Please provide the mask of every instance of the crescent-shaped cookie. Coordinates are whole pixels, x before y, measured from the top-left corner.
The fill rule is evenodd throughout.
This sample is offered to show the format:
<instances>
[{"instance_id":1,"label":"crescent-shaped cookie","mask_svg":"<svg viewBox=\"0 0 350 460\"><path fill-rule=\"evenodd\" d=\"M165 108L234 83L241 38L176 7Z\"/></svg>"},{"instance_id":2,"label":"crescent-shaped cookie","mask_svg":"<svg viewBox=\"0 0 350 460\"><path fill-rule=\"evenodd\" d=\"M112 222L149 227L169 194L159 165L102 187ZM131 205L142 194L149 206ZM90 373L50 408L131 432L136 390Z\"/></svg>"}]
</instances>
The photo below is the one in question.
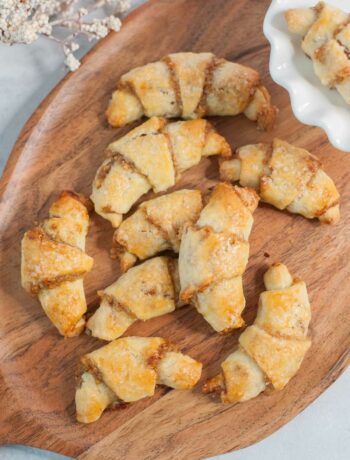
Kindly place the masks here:
<instances>
[{"instance_id":1,"label":"crescent-shaped cookie","mask_svg":"<svg viewBox=\"0 0 350 460\"><path fill-rule=\"evenodd\" d=\"M309 301L305 283L297 278L292 278L286 266L282 264L275 264L270 267L264 276L264 282L267 290L260 295L257 317L253 325L248 327L240 336L238 349L228 356L221 366L222 370L220 374L207 381L203 389L205 393L219 393L223 402L242 402L258 396L270 383L275 390L282 390L297 372L311 343L310 339L307 335L311 314Z\"/></svg>"},{"instance_id":2,"label":"crescent-shaped cookie","mask_svg":"<svg viewBox=\"0 0 350 460\"><path fill-rule=\"evenodd\" d=\"M273 126L276 115L276 109L271 103L270 96L266 88L261 85L259 73L251 68L219 58L210 53L200 53L184 52L169 55L159 61L147 64L141 67L134 68L120 78L116 90L113 94L106 114L110 124L116 128L144 117L160 116L168 118L180 117L186 119L194 119L212 115L232 116L244 113L250 120L257 121L259 128L268 129Z\"/></svg>"},{"instance_id":3,"label":"crescent-shaped cookie","mask_svg":"<svg viewBox=\"0 0 350 460\"><path fill-rule=\"evenodd\" d=\"M176 259L163 256L150 259L130 269L117 279L114 283L98 293L101 299L100 306L87 322L87 327L93 336L101 339L110 341L119 337L137 320L143 321L172 312L178 307L183 305L179 300L178 264Z\"/></svg>"},{"instance_id":4,"label":"crescent-shaped cookie","mask_svg":"<svg viewBox=\"0 0 350 460\"><path fill-rule=\"evenodd\" d=\"M218 134L206 120L200 120L182 121L169 123L163 118L154 117L132 130L126 135L109 145L107 152L108 156L97 172L93 185L91 198L94 203L96 212L109 221L117 228L125 215L140 197L152 189L156 193L166 191L178 181L182 172L199 163L202 157L217 155L224 157L231 157L231 148L224 138Z\"/></svg>"},{"instance_id":5,"label":"crescent-shaped cookie","mask_svg":"<svg viewBox=\"0 0 350 460\"><path fill-rule=\"evenodd\" d=\"M254 190L240 187L233 187L227 184L219 183L212 193L207 204L201 212L199 218L195 224L186 226L183 232L179 254L179 272L181 291L181 299L186 303L191 302L215 330L219 332L227 332L244 324L241 314L245 306L245 300L242 283L242 277L248 261L249 251L248 239L253 223L252 215L258 203L258 197Z\"/></svg>"},{"instance_id":6,"label":"crescent-shaped cookie","mask_svg":"<svg viewBox=\"0 0 350 460\"><path fill-rule=\"evenodd\" d=\"M248 186L256 189L260 196L261 200L272 205L281 210L285 209L292 213L300 214L308 219L317 218L323 223L332 224L338 223L340 217L339 206L339 194L333 181L325 172L320 161L306 150L292 145L282 140L275 138L272 144L255 144L242 147L238 149L234 158L230 160L221 162L220 173L222 179L233 182L238 182L243 186Z\"/></svg>"},{"instance_id":7,"label":"crescent-shaped cookie","mask_svg":"<svg viewBox=\"0 0 350 460\"><path fill-rule=\"evenodd\" d=\"M105 409L123 403L131 403L146 397L153 396L157 384L165 385L174 389L185 390L191 389L200 379L202 367L201 363L178 351L177 347L160 337L125 337L114 341L86 355L81 359L83 370L75 397L77 421L84 423L90 423L98 420Z\"/></svg>"},{"instance_id":8,"label":"crescent-shaped cookie","mask_svg":"<svg viewBox=\"0 0 350 460\"><path fill-rule=\"evenodd\" d=\"M347 104L350 104L350 14L343 11L322 1L310 8L301 8L286 10L285 15L289 31L302 36L302 48L305 53L312 61L315 74L321 80L322 84L330 88L335 88L343 98Z\"/></svg>"},{"instance_id":9,"label":"crescent-shaped cookie","mask_svg":"<svg viewBox=\"0 0 350 460\"><path fill-rule=\"evenodd\" d=\"M178 253L183 229L185 225L193 223L198 219L202 206L202 198L200 190L189 190L184 189L143 202L134 213L124 220L114 234L112 255L118 257L122 271L125 271L133 265L138 260L143 260L153 256L165 250L171 250Z\"/></svg>"},{"instance_id":10,"label":"crescent-shaped cookie","mask_svg":"<svg viewBox=\"0 0 350 460\"><path fill-rule=\"evenodd\" d=\"M73 192L63 192L50 208L49 213L49 219L45 220L42 224L27 231L22 240L22 261L21 266L22 286L30 293L38 298L45 312L61 334L65 336L74 336L78 334L84 329L85 321L83 317L87 309L83 284L83 276L91 270L94 260L85 253L85 238L87 233L89 221L88 211L85 205L87 201L84 197Z\"/></svg>"}]
</instances>

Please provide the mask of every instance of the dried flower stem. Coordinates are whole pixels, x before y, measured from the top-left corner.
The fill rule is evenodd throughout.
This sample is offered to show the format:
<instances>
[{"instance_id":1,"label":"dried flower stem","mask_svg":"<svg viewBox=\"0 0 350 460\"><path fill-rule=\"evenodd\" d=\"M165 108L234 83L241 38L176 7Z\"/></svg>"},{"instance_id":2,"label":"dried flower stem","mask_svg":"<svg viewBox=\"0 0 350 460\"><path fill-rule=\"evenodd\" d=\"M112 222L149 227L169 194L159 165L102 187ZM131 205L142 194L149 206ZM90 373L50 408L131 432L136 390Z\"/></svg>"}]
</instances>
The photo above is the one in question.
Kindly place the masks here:
<instances>
[{"instance_id":1,"label":"dried flower stem","mask_svg":"<svg viewBox=\"0 0 350 460\"><path fill-rule=\"evenodd\" d=\"M61 46L65 55L65 63L72 72L80 66L80 62L73 53L79 49L79 45L73 40L80 35L86 36L90 40L97 40L107 35L110 30L119 31L121 26L121 21L117 15L126 11L130 6L129 0L98 0L92 3L88 1L81 2L85 7L77 6L78 0L0 0L0 42L11 45L18 43L30 44L37 40L41 35L49 38ZM87 22L87 17L103 9L109 9L112 14L106 15L101 19L93 18ZM63 39L58 38L54 33L57 27L73 31L70 35Z\"/></svg>"}]
</instances>

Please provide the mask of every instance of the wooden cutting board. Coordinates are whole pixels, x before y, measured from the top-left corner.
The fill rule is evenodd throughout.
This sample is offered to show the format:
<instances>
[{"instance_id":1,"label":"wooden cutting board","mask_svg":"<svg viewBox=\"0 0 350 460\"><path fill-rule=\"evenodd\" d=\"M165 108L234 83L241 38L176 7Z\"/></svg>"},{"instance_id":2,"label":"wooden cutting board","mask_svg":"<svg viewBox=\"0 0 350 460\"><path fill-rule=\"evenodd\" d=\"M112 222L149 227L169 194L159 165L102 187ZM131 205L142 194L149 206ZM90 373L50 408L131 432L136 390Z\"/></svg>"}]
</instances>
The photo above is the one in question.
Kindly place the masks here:
<instances>
[{"instance_id":1,"label":"wooden cutting board","mask_svg":"<svg viewBox=\"0 0 350 460\"><path fill-rule=\"evenodd\" d=\"M349 363L350 285L350 227L347 223L350 215L350 155L332 149L321 129L301 125L292 115L288 94L272 82L268 74L269 47L262 33L262 22L269 2L258 0L160 0L149 2L128 16L120 33L112 34L98 44L85 59L81 68L63 80L41 105L24 128L11 156L1 183L2 200L0 226L1 230L0 413L0 442L19 443L48 449L82 459L104 460L197 459L245 447L272 433L300 412L334 381ZM275 135L308 149L319 156L340 190L342 219L337 227L329 227L264 206L257 209L251 240L251 256L244 280L247 304L244 316L248 324L255 318L258 295L263 290L262 275L268 264L274 261L282 261L307 283L312 304L311 332L314 341L299 372L284 391L261 395L252 401L237 405L225 405L201 393L201 384L192 393L158 389L155 396L128 406L122 410L109 411L96 423L84 426L76 423L74 415L75 373L81 355L103 344L85 335L70 339L61 338L46 317L38 303L27 295L20 286L20 242L23 232L38 219L45 218L50 204L61 189L72 189L89 194L96 169L103 160L104 150L109 142L129 129L117 130L107 126L104 114L109 97L120 75L132 68L176 51L211 51L230 60L250 65L259 70L280 111L277 125L272 133L259 133L253 123L243 117L214 119L214 124L233 146L272 140ZM127 332L131 335L157 335L169 337L191 355L204 363L203 380L217 372L221 361L235 347L240 330L224 337L216 334L195 310L188 307L173 314L135 325ZM109 258L112 230L108 223L94 214L89 234L87 252L95 258L94 270L85 278L89 306L97 305L96 291L110 284L119 276L118 264ZM217 178L217 164L214 158L187 172L176 188L197 187L206 190Z\"/></svg>"}]
</instances>

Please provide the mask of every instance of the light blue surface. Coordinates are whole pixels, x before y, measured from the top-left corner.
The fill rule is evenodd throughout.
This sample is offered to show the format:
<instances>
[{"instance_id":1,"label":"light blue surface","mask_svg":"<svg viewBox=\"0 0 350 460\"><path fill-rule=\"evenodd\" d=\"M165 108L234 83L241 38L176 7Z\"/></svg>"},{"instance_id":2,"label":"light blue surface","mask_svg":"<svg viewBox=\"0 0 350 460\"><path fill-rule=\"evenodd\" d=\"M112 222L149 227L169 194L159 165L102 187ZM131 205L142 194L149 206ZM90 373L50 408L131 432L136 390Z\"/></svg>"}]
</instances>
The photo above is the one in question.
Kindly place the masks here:
<instances>
[{"instance_id":1,"label":"light blue surface","mask_svg":"<svg viewBox=\"0 0 350 460\"><path fill-rule=\"evenodd\" d=\"M50 453L44 450L37 449L20 446L7 446L5 447L0 447L0 459L3 460L64 460L72 458L53 453Z\"/></svg>"},{"instance_id":2,"label":"light blue surface","mask_svg":"<svg viewBox=\"0 0 350 460\"><path fill-rule=\"evenodd\" d=\"M339 380L308 408L287 425L263 441L246 449L215 458L223 460L350 460L350 371L347 371ZM15 46L10 48L0 44L0 169L1 171L23 124L52 87L64 76L65 71L62 65L62 57L57 47L47 40L41 40L30 46ZM0 460L63 460L68 458L40 450L17 446L0 447ZM87 51L86 43L81 51ZM116 449L116 460L123 460L118 458ZM143 1L139 0L132 3L140 3Z\"/></svg>"}]
</instances>

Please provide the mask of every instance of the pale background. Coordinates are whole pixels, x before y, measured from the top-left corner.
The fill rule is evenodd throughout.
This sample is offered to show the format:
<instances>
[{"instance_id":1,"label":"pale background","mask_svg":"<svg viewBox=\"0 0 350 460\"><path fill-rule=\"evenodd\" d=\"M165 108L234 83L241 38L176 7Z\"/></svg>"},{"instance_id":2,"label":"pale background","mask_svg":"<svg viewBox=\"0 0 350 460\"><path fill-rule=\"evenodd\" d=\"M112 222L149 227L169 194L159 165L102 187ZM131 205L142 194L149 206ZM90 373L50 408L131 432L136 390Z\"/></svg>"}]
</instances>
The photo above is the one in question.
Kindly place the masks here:
<instances>
[{"instance_id":1,"label":"pale background","mask_svg":"<svg viewBox=\"0 0 350 460\"><path fill-rule=\"evenodd\" d=\"M340 379L302 413L287 425L263 441L246 449L217 457L216 459L227 460L350 460L350 371L348 370ZM48 92L60 81L66 72L63 66L61 50L53 43L43 38L31 45L7 47L0 44L0 170L2 170L15 141L25 122ZM64 457L42 451L15 446L0 447L0 460L64 460ZM81 50L82 54L92 45L84 43ZM134 5L140 4L143 0L133 0Z\"/></svg>"}]
</instances>

